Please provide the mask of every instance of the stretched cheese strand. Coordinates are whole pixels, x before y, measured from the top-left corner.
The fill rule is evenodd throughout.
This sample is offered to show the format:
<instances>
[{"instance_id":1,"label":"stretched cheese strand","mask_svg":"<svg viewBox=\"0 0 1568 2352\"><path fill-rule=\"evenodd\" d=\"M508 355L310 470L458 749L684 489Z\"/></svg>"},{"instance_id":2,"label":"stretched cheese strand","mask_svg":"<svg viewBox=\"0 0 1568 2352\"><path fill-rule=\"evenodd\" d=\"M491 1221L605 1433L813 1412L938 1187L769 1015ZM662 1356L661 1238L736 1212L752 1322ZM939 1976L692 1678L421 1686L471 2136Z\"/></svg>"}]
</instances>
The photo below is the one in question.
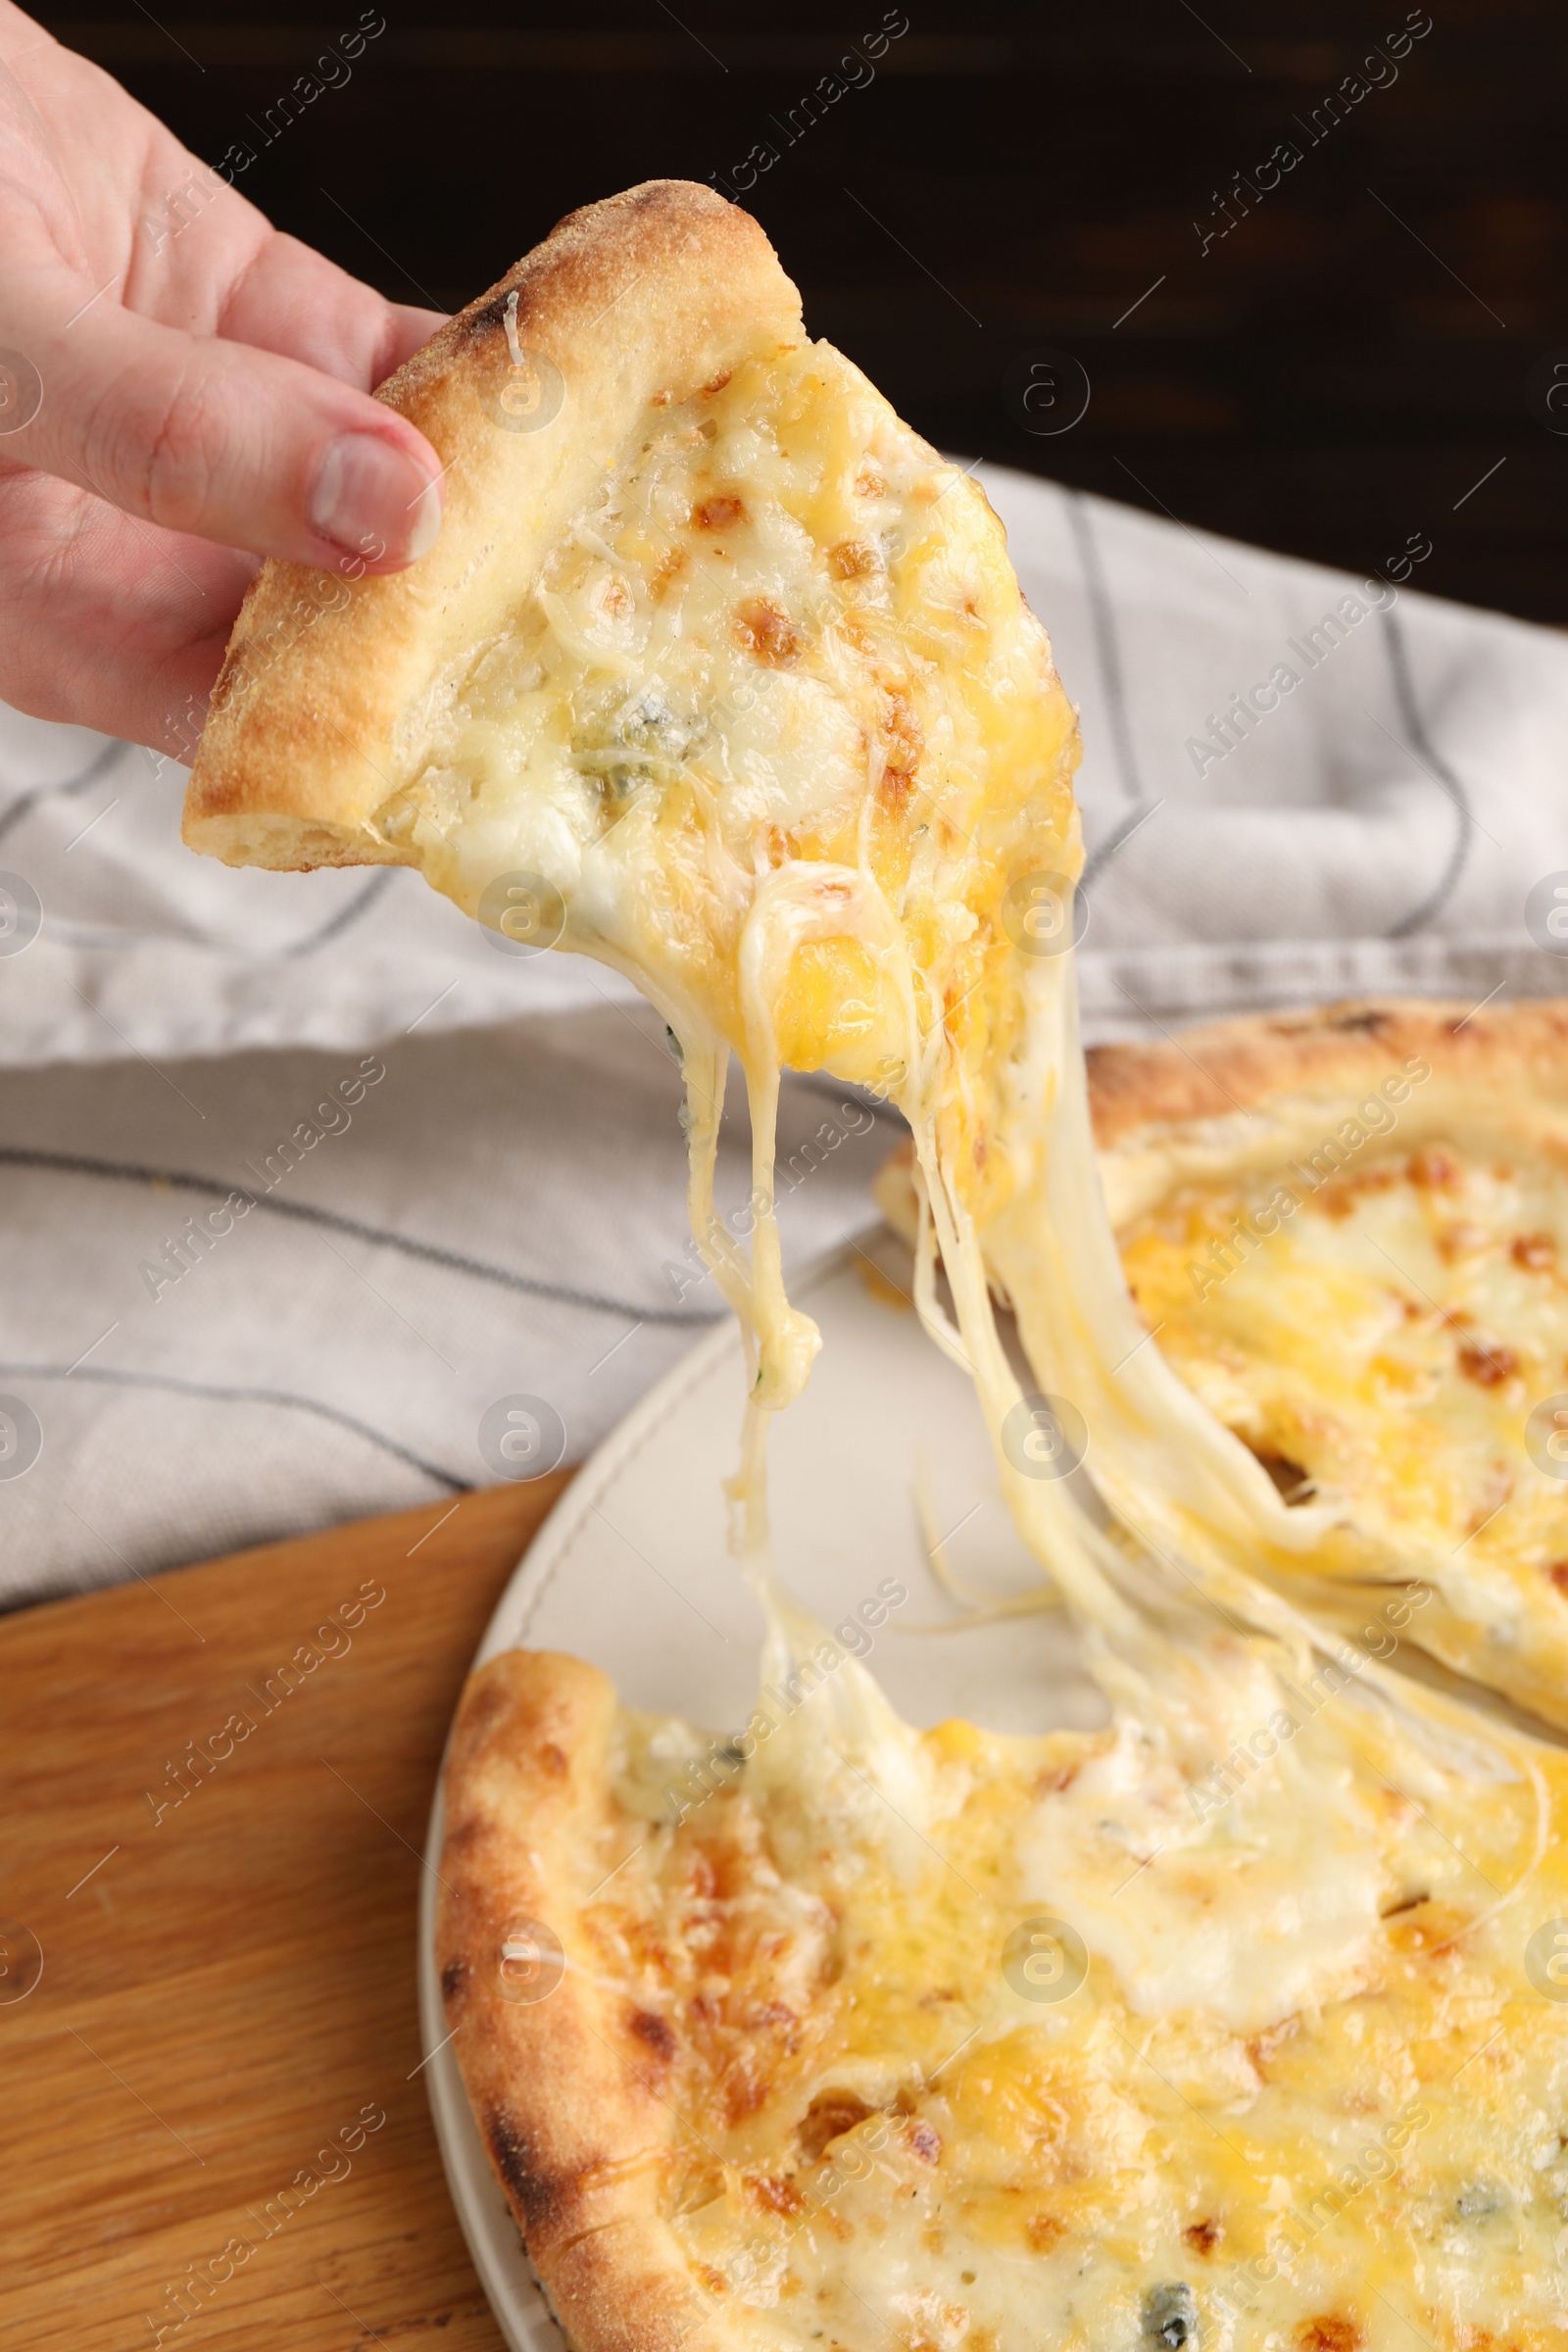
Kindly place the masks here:
<instances>
[{"instance_id":1,"label":"stretched cheese strand","mask_svg":"<svg viewBox=\"0 0 1568 2352\"><path fill-rule=\"evenodd\" d=\"M760 1564L767 1544L766 1438L769 1416L799 1395L821 1341L813 1323L790 1304L783 1279L773 1178L780 1064L773 1012L796 951L808 940L854 938L871 954L903 1019L902 1077L894 1096L910 1124L924 1186L915 1301L929 1335L974 1379L1006 1503L1030 1550L1069 1595L1082 1622L1100 1627L1125 1660L1150 1648L1150 1622L1126 1599L1127 1553L1086 1508L1070 1480L1028 1476L1008 1454L1003 1428L1024 1399L997 1328L990 1273L1002 1270L1017 1306L1026 1348L1044 1386L1079 1405L1091 1430L1097 1485L1113 1513L1193 1588L1221 1581L1233 1607L1249 1598L1248 1555L1260 1544L1296 1552L1318 1538L1324 1515L1290 1513L1257 1463L1170 1371L1143 1333L1123 1279L1095 1172L1071 956L1018 960L1017 984L1029 993L1028 1050L1006 1112L1004 1142L1026 1178L1000 1219L978 1229L944 1148L945 1118L967 1075L944 1020L921 1019L921 1009L946 1002L941 974L914 974L906 937L863 856L858 866L791 859L758 880L736 953L753 1151L750 1259L737 1247L714 1208L713 1182L728 1050L697 1036L684 1039L692 1233L742 1326L748 1383L739 1472L730 1483L735 1549ZM935 1300L934 1262L938 1245L958 1316L956 1330Z\"/></svg>"},{"instance_id":2,"label":"stretched cheese strand","mask_svg":"<svg viewBox=\"0 0 1568 2352\"><path fill-rule=\"evenodd\" d=\"M1207 1571L1234 1565L1246 1546L1299 1551L1320 1535L1324 1514L1289 1512L1259 1465L1173 1375L1143 1333L1126 1288L1095 1174L1071 956L1017 960L1031 1001L1027 1077L1013 1092L1004 1142L1028 1178L994 1227L978 1230L944 1150L944 1116L965 1075L944 1020L921 1024L918 1006L945 1001L935 973L918 992L906 939L864 858L858 868L792 859L758 882L736 958L747 1032L746 1078L753 1135L753 1229L750 1270L743 1274L712 1204L720 1076L710 1056L687 1049L692 1228L744 1327L749 1383L741 1472L730 1488L739 1511L737 1545L748 1553L765 1544L765 1417L800 1394L820 1341L814 1326L787 1302L772 1192L779 1065L773 1009L794 955L806 940L852 936L872 954L904 1017L904 1078L895 1095L910 1125L924 1185L915 1302L930 1336L974 1378L1006 1502L1033 1553L1070 1594L1081 1616L1136 1646L1140 1620L1115 1588L1126 1561L1109 1533L1093 1522L1067 1479L1029 1477L1010 1457L1002 1432L1024 1396L997 1331L987 1260L1003 1272L1017 1306L1024 1343L1042 1383L1079 1405L1091 1430L1099 1487L1116 1517L1157 1550L1196 1551ZM956 1331L935 1301L934 1256L939 1244L958 1315Z\"/></svg>"},{"instance_id":3,"label":"stretched cheese strand","mask_svg":"<svg viewBox=\"0 0 1568 2352\"><path fill-rule=\"evenodd\" d=\"M984 1235L986 1254L1013 1304L1026 1353L1045 1389L1070 1396L1097 1435L1096 1477L1112 1510L1151 1544L1251 1563L1259 1546L1276 1555L1300 1555L1320 1544L1332 1521L1326 1508L1287 1506L1259 1462L1174 1373L1140 1317L1129 1292L1099 1181L1088 1104L1087 1072L1079 1032L1076 976L1071 952L1035 966L1026 978L1038 1042L1040 1114L1031 1134L1026 1103L1014 1113L1018 1156L1031 1175Z\"/></svg>"},{"instance_id":4,"label":"stretched cheese strand","mask_svg":"<svg viewBox=\"0 0 1568 2352\"><path fill-rule=\"evenodd\" d=\"M1234 1693L1238 1639L1269 1685L1309 1675L1324 1633L1256 1575L1257 1568L1320 1541L1328 1514L1288 1509L1257 1463L1175 1376L1143 1329L1126 1286L1096 1172L1072 956L1021 960L1030 1010L1027 1048L1006 1101L1002 1138L1023 1177L999 1218L977 1225L945 1147L945 1117L966 1077L946 1022L920 1016L945 999L934 975L914 973L905 936L863 857L858 869L793 860L760 881L737 953L753 1142L753 1243L749 1277L714 1211L711 1194L723 1058L687 1054L693 1228L743 1323L749 1383L733 1535L768 1619L767 1669L776 1683L807 1658L821 1635L773 1575L767 1552L766 1437L769 1415L799 1394L820 1342L814 1325L787 1303L774 1209L772 1168L780 1068L772 1010L794 953L804 940L853 935L870 951L903 1015L906 1049L897 1099L910 1125L923 1185L914 1298L930 1337L974 1379L1007 1506L1026 1544L1061 1589L1089 1642L1089 1663L1110 1698L1175 1755L1204 1757ZM774 1750L774 1772L809 1776L820 1800L845 1801L840 1762L869 1778L899 1820L918 1819L910 1740L865 1671L848 1662L825 1750L806 1732ZM1468 1712L1369 1658L1358 1679L1443 1770L1484 1778L1523 1774L1538 1799L1535 1848L1514 1886L1499 1891L1494 1911L1516 1900L1544 1854L1550 1814L1530 1740L1502 1734L1481 1739ZM991 1280L999 1274L1011 1296L1028 1358L1046 1389L1078 1403L1092 1434L1094 1486L1111 1515L1106 1525L1070 1478L1033 1478L1012 1459L1004 1431L1024 1398L998 1330ZM935 1294L938 1247L958 1321L950 1322Z\"/></svg>"},{"instance_id":5,"label":"stretched cheese strand","mask_svg":"<svg viewBox=\"0 0 1568 2352\"><path fill-rule=\"evenodd\" d=\"M747 1028L746 1079L753 1133L753 1234L749 1280L727 1289L745 1330L748 1389L741 1470L729 1489L738 1508L737 1545L745 1555L760 1554L766 1543L765 1447L767 1416L798 1396L820 1342L814 1324L788 1304L772 1192L779 1073L773 1008L795 952L807 939L853 937L871 951L903 1012L906 1051L899 1103L910 1120L960 1317L956 1334L934 1305L930 1249L923 1250L919 1289L926 1328L972 1374L991 1435L1006 1500L1034 1553L1071 1593L1082 1614L1130 1643L1139 1639L1140 1622L1110 1581L1115 1546L1090 1522L1063 1482L1030 1480L1014 1466L1002 1444L1002 1424L1022 1398L997 1330L980 1242L971 1216L943 1168L941 1115L961 1073L941 1024L921 1036L914 977L905 940L875 877L864 862L858 868L796 860L777 868L759 883L742 936L737 962ZM712 1206L714 1128L690 1102L693 1228L717 1273L728 1273L728 1248Z\"/></svg>"},{"instance_id":6,"label":"stretched cheese strand","mask_svg":"<svg viewBox=\"0 0 1568 2352\"><path fill-rule=\"evenodd\" d=\"M766 1416L799 1396L821 1342L814 1322L790 1305L784 1286L774 1189L780 1063L774 1010L794 955L806 942L842 937L851 928L887 963L900 970L912 1022L913 1003L906 958L890 909L869 869L792 858L758 881L737 950L737 978L746 1030L745 1069L753 1153L751 1287L747 1322L748 1390L741 1471L729 1490L738 1515L737 1544L744 1553L760 1552L766 1544L765 1466ZM697 1189L694 1217L712 1229L712 1153L710 1150Z\"/></svg>"}]
</instances>

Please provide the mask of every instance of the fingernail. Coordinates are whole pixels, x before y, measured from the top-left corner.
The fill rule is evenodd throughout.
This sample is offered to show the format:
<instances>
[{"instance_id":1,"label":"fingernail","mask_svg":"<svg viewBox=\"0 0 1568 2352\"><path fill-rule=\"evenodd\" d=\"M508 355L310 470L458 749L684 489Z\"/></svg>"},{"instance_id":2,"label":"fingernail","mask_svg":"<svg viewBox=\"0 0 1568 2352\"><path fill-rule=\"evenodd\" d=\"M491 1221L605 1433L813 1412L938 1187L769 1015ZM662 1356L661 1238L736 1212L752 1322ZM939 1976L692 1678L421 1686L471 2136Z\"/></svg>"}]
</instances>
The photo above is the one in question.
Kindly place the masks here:
<instances>
[{"instance_id":1,"label":"fingernail","mask_svg":"<svg viewBox=\"0 0 1568 2352\"><path fill-rule=\"evenodd\" d=\"M329 443L319 458L311 493L309 516L313 528L349 553L371 561L415 562L429 551L438 535L442 516L439 485L412 456L376 434L347 433Z\"/></svg>"}]
</instances>

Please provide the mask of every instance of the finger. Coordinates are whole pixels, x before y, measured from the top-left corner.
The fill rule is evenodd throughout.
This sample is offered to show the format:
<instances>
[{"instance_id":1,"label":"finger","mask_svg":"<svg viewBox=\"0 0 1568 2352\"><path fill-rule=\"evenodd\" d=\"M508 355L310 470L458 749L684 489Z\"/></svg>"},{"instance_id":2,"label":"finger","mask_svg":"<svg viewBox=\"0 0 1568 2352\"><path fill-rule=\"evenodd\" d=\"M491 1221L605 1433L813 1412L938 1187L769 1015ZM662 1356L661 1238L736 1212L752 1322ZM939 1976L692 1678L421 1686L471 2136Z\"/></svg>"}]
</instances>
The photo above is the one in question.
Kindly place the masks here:
<instances>
[{"instance_id":1,"label":"finger","mask_svg":"<svg viewBox=\"0 0 1568 2352\"><path fill-rule=\"evenodd\" d=\"M446 322L441 313L393 303L303 242L270 228L232 190L221 189L210 213L191 223L191 233L174 239L124 292L125 307L168 323L210 332L297 360L364 390L373 389ZM212 301L211 275L219 270L231 278L216 305ZM227 231L225 243L201 238L208 227Z\"/></svg>"},{"instance_id":2,"label":"finger","mask_svg":"<svg viewBox=\"0 0 1568 2352\"><path fill-rule=\"evenodd\" d=\"M254 558L196 539L182 539L131 518L68 484L32 472L0 477L0 699L34 716L88 726L190 762L235 612L255 567Z\"/></svg>"},{"instance_id":3,"label":"finger","mask_svg":"<svg viewBox=\"0 0 1568 2352\"><path fill-rule=\"evenodd\" d=\"M374 571L397 570L429 551L440 528L442 505L439 460L414 425L356 387L279 354L242 343L190 334L119 309L109 291L61 318L54 276L45 293L57 322L27 330L28 302L21 301L15 344L37 374L37 415L8 439L5 457L42 468L164 528L325 568L353 556Z\"/></svg>"},{"instance_id":4,"label":"finger","mask_svg":"<svg viewBox=\"0 0 1568 2352\"><path fill-rule=\"evenodd\" d=\"M426 343L448 320L448 315L416 307L388 304L391 325L386 354L386 372L390 373Z\"/></svg>"}]
</instances>

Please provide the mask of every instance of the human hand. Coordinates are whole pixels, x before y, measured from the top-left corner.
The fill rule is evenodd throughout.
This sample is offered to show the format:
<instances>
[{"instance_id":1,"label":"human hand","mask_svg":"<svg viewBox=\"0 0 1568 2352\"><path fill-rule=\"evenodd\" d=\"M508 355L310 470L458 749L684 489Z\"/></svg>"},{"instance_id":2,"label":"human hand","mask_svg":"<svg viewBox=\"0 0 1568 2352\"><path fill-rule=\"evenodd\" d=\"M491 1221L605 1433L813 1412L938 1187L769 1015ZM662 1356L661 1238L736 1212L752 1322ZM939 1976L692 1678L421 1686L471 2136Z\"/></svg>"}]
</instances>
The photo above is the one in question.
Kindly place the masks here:
<instances>
[{"instance_id":1,"label":"human hand","mask_svg":"<svg viewBox=\"0 0 1568 2352\"><path fill-rule=\"evenodd\" d=\"M0 698L36 715L93 726L189 760L234 615L263 555L375 573L400 569L431 545L441 522L440 463L420 432L368 393L440 324L438 314L390 303L295 239L279 233L96 66L63 47L8 0L0 0ZM176 236L151 229L193 172L207 201Z\"/></svg>"}]
</instances>

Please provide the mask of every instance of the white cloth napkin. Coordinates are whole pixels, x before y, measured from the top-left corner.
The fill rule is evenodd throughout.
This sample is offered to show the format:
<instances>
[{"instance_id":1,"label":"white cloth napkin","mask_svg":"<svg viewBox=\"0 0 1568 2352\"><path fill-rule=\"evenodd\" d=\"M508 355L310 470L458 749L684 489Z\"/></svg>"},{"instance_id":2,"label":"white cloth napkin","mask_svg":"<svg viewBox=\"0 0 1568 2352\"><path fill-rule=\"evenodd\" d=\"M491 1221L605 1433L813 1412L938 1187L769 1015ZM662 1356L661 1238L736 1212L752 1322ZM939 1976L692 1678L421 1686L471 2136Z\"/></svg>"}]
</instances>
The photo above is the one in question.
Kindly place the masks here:
<instances>
[{"instance_id":1,"label":"white cloth napkin","mask_svg":"<svg viewBox=\"0 0 1568 2352\"><path fill-rule=\"evenodd\" d=\"M678 1078L659 1023L618 979L579 958L509 956L406 871L285 876L227 871L179 845L180 770L143 751L0 712L0 1604L61 1592L424 1497L437 1515L466 1485L587 1450L720 1307L687 1254ZM1568 864L1568 646L1551 632L1270 556L1001 469L979 469L1083 717L1082 798L1090 860L1081 981L1090 1037L1143 1033L1221 1011L1363 991L1552 993L1568 974L1541 908ZM786 1082L781 1142L787 1252L797 1265L858 1227L894 1123L824 1080ZM724 1149L728 1200L747 1193L744 1121ZM520 1396L527 1405L499 1457L493 1409Z\"/></svg>"}]
</instances>

